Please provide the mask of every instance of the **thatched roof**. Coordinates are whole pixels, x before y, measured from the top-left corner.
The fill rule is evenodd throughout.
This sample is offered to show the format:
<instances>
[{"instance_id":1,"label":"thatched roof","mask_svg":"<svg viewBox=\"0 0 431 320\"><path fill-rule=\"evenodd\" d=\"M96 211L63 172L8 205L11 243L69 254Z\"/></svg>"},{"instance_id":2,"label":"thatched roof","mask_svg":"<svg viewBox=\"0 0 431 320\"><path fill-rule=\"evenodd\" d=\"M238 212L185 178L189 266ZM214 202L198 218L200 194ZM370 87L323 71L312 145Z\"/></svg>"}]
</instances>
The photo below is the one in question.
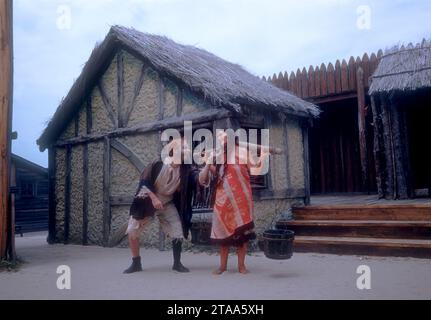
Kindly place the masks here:
<instances>
[{"instance_id":1,"label":"thatched roof","mask_svg":"<svg viewBox=\"0 0 431 320\"><path fill-rule=\"evenodd\" d=\"M395 47L386 51L381 60L375 72L372 77L372 81L369 92L371 94L375 94L381 92L404 91L411 91L431 87L431 42L423 39L423 42L414 46L410 44L406 47Z\"/></svg>"},{"instance_id":2,"label":"thatched roof","mask_svg":"<svg viewBox=\"0 0 431 320\"><path fill-rule=\"evenodd\" d=\"M140 32L136 30L119 26L113 26L104 41L94 49L80 76L76 81L68 94L64 99L38 141L40 148L45 149L64 129L71 116L82 103L100 76L101 69L105 68L119 48L123 48L132 52L165 76L174 78L190 88L194 92L198 93L215 105L227 108L236 112L240 105L245 105L271 109L306 117L317 117L320 111L316 106L270 84L253 75L240 66L222 59L204 50L192 46L179 44L165 37Z\"/></svg>"}]
</instances>

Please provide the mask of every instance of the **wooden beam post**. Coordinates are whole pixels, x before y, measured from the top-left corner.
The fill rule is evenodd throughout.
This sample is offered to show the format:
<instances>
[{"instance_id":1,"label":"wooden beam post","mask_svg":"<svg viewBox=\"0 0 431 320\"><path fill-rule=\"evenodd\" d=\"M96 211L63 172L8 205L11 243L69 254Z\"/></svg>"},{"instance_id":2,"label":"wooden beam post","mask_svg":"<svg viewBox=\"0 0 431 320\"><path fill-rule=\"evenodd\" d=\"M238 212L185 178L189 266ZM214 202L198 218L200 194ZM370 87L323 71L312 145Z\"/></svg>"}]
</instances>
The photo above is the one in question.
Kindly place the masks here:
<instances>
[{"instance_id":1,"label":"wooden beam post","mask_svg":"<svg viewBox=\"0 0 431 320\"><path fill-rule=\"evenodd\" d=\"M309 144L309 129L308 125L309 124L304 121L302 125L303 144L303 148L304 156L303 154L304 162L304 181L305 195L304 204L306 205L310 205L311 201L311 193L310 172L310 165Z\"/></svg>"},{"instance_id":2,"label":"wooden beam post","mask_svg":"<svg viewBox=\"0 0 431 320\"><path fill-rule=\"evenodd\" d=\"M104 145L103 168L103 206L104 210L103 217L103 242L104 246L109 246L109 238L111 227L111 206L110 202L111 176L111 140L107 136L104 140Z\"/></svg>"},{"instance_id":3,"label":"wooden beam post","mask_svg":"<svg viewBox=\"0 0 431 320\"><path fill-rule=\"evenodd\" d=\"M383 149L385 161L385 198L390 199L396 199L395 172L395 168L393 159L394 153L392 134L391 125L391 119L389 109L389 102L386 94L380 94L380 107L382 123L383 139Z\"/></svg>"},{"instance_id":4,"label":"wooden beam post","mask_svg":"<svg viewBox=\"0 0 431 320\"><path fill-rule=\"evenodd\" d=\"M49 203L48 208L49 212L48 217L48 243L52 244L56 242L56 205L55 194L56 172L56 160L55 162L56 154L56 149L52 147L48 149L48 182L49 194L48 198Z\"/></svg>"},{"instance_id":5,"label":"wooden beam post","mask_svg":"<svg viewBox=\"0 0 431 320\"><path fill-rule=\"evenodd\" d=\"M9 188L10 184L10 162L11 144L10 140L11 136L12 110L13 84L13 59L12 8L12 0L1 0L0 3L0 93L0 260L8 258L8 248L11 244L7 242L10 237L10 226L12 225L9 220L10 214L10 192Z\"/></svg>"},{"instance_id":6,"label":"wooden beam post","mask_svg":"<svg viewBox=\"0 0 431 320\"><path fill-rule=\"evenodd\" d=\"M391 127L394 152L394 158L395 174L394 179L396 179L396 195L397 199L408 199L411 193L409 189L409 172L407 164L409 160L408 158L407 139L406 139L403 131L404 127L401 106L398 102L397 98L392 95L389 97L390 105L389 110L391 114L392 123Z\"/></svg>"},{"instance_id":7,"label":"wooden beam post","mask_svg":"<svg viewBox=\"0 0 431 320\"><path fill-rule=\"evenodd\" d=\"M287 184L286 188L288 189L292 187L291 184L290 167L289 146L288 140L289 142L288 123L287 116L281 112L280 116L283 126L283 133L284 139L283 139L285 154L286 178Z\"/></svg>"},{"instance_id":8,"label":"wooden beam post","mask_svg":"<svg viewBox=\"0 0 431 320\"><path fill-rule=\"evenodd\" d=\"M272 160L270 158L269 169L269 174L264 175L266 180L265 179L266 186L268 190L272 191L274 190L273 185L273 178L276 173L274 169L273 171L274 165L274 161L270 161ZM273 114L269 112L265 112L263 121L264 123L264 129L267 129L271 131L272 127L272 120ZM238 128L233 129L237 131ZM270 143L271 145L271 140Z\"/></svg>"},{"instance_id":9,"label":"wooden beam post","mask_svg":"<svg viewBox=\"0 0 431 320\"><path fill-rule=\"evenodd\" d=\"M374 156L375 162L376 178L378 194L379 198L384 198L385 194L384 189L384 180L385 182L384 167L385 163L382 161L383 157L382 152L384 152L384 147L382 139L383 131L381 119L380 108L379 104L380 100L375 96L371 96L371 104L373 116L374 142Z\"/></svg>"},{"instance_id":10,"label":"wooden beam post","mask_svg":"<svg viewBox=\"0 0 431 320\"><path fill-rule=\"evenodd\" d=\"M118 114L118 127L122 128L124 125L125 120L123 119L125 118L124 111L125 113L124 106L124 100L125 96L124 89L125 91L124 70L124 56L122 51L120 51L117 55L117 92L118 98L117 96L118 104L117 112Z\"/></svg>"},{"instance_id":11,"label":"wooden beam post","mask_svg":"<svg viewBox=\"0 0 431 320\"><path fill-rule=\"evenodd\" d=\"M368 171L367 150L366 127L366 102L365 95L364 72L360 66L357 70L357 86L358 108L358 124L359 134L360 156L361 165L362 181L362 186L363 190L369 190L368 181Z\"/></svg>"},{"instance_id":12,"label":"wooden beam post","mask_svg":"<svg viewBox=\"0 0 431 320\"><path fill-rule=\"evenodd\" d=\"M11 192L10 196L9 223L10 231L8 235L7 244L7 252L8 258L12 263L16 263L16 259L15 240L15 193ZM11 187L16 188L16 167L14 162L11 162L11 166L10 185Z\"/></svg>"}]
</instances>

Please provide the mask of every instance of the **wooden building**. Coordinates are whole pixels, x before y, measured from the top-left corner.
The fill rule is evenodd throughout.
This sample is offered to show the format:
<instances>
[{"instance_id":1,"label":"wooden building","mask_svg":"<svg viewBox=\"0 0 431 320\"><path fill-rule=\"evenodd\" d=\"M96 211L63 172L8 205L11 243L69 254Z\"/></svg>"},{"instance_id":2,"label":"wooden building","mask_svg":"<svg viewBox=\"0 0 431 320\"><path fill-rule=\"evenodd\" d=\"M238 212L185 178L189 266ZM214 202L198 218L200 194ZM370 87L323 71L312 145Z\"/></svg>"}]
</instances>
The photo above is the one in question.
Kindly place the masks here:
<instances>
[{"instance_id":1,"label":"wooden building","mask_svg":"<svg viewBox=\"0 0 431 320\"><path fill-rule=\"evenodd\" d=\"M255 216L258 230L266 228L276 214L296 203L305 204L309 198L308 169L308 128L311 120L320 114L317 107L252 75L239 66L228 62L210 53L192 46L180 45L164 37L146 34L132 29L117 26L112 28L104 41L96 47L81 74L57 110L38 142L41 150L49 149L49 238L51 242L109 245L111 239L128 218L129 209L141 172L146 165L160 156L161 145L160 138L161 131L167 128L182 128L185 120L193 121L193 129L204 128L266 128L270 130L270 144L286 149L285 155L271 158L269 174L254 183ZM153 228L143 237L147 244L159 245L159 229ZM200 212L212 209L196 202L195 207Z\"/></svg>"},{"instance_id":2,"label":"wooden building","mask_svg":"<svg viewBox=\"0 0 431 320\"><path fill-rule=\"evenodd\" d=\"M375 125L374 129L375 141L374 150L376 159L377 179L377 185L380 197L392 199L403 199L424 196L431 197L431 155L430 151L431 141L431 130L429 123L431 116L431 43L424 40L421 44L397 47L386 52L373 75L370 90Z\"/></svg>"},{"instance_id":3,"label":"wooden building","mask_svg":"<svg viewBox=\"0 0 431 320\"><path fill-rule=\"evenodd\" d=\"M322 63L321 66L298 69L296 73L281 73L267 79L273 84L319 106L322 112L319 118L310 129L310 163L311 193L323 195L334 194L377 193L375 166L373 150L374 144L373 116L371 108L371 101L368 92L370 78L376 68L383 53L379 51L370 55L364 54L362 58L351 57L348 61L344 60L326 65Z\"/></svg>"},{"instance_id":4,"label":"wooden building","mask_svg":"<svg viewBox=\"0 0 431 320\"><path fill-rule=\"evenodd\" d=\"M280 220L277 227L295 230L295 251L366 255L381 255L431 258L431 161L429 149L431 133L428 123L431 115L431 47L429 42L424 41L416 46L410 45L356 58L319 67L300 70L296 73L275 75L268 80L276 85L318 105L323 112L311 128L309 142L312 198L309 206L293 208L293 220Z\"/></svg>"},{"instance_id":5,"label":"wooden building","mask_svg":"<svg viewBox=\"0 0 431 320\"><path fill-rule=\"evenodd\" d=\"M43 231L48 230L48 169L40 166L12 153L12 170L16 171L11 175L14 177L16 189L14 205L15 217L15 225L17 232L26 232Z\"/></svg>"}]
</instances>

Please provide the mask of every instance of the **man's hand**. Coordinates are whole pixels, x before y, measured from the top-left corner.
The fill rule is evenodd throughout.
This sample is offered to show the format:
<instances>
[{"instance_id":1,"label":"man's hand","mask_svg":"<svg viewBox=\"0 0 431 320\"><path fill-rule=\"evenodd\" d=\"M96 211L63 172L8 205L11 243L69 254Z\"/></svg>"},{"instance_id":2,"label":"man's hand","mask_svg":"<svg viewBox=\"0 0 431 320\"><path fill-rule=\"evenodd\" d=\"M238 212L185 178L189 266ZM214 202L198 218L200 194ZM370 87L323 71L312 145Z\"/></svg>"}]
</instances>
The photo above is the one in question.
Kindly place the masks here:
<instances>
[{"instance_id":1,"label":"man's hand","mask_svg":"<svg viewBox=\"0 0 431 320\"><path fill-rule=\"evenodd\" d=\"M151 197L152 203L155 209L160 210L162 210L164 208L163 204L158 197L154 195L154 196Z\"/></svg>"}]
</instances>

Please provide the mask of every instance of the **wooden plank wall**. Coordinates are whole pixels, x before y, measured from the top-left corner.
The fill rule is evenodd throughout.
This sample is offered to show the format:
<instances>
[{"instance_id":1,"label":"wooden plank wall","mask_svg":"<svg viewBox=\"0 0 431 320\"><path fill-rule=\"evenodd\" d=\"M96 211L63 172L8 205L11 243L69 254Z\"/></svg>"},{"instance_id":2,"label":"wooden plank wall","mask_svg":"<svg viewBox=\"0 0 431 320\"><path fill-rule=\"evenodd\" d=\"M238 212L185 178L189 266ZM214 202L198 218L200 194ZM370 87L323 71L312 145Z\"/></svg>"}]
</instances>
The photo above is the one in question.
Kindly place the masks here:
<instances>
[{"instance_id":1,"label":"wooden plank wall","mask_svg":"<svg viewBox=\"0 0 431 320\"><path fill-rule=\"evenodd\" d=\"M369 87L369 80L376 68L379 60L384 53L380 49L377 54L373 53L369 56L366 52L362 58L358 57L356 59L352 56L348 61L344 60L337 60L335 64L330 63L326 65L323 63L319 66L299 69L294 74L293 70L290 75L286 72L280 72L277 77L276 73L271 77L263 77L263 80L268 81L280 88L291 92L299 97L306 99L310 99L339 94L352 93L357 91L357 70L361 67L364 73L365 87Z\"/></svg>"}]
</instances>

